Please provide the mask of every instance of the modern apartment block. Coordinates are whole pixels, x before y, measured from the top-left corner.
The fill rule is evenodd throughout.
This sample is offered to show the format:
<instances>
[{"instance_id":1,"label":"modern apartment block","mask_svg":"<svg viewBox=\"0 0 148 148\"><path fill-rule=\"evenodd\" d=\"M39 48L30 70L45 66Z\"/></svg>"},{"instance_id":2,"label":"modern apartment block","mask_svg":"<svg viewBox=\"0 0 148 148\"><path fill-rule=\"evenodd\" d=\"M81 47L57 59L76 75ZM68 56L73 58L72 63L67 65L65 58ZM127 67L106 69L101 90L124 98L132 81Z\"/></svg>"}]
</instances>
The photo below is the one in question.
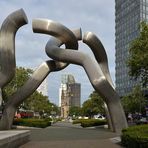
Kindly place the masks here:
<instances>
[{"instance_id":1,"label":"modern apartment block","mask_svg":"<svg viewBox=\"0 0 148 148\"><path fill-rule=\"evenodd\" d=\"M62 76L61 85L59 91L59 105L61 108L61 117L66 118L68 117L69 113L69 111L70 107L75 106L80 107L81 90L81 85L80 83L76 83L74 77L74 76L67 74L63 75Z\"/></svg>"},{"instance_id":2,"label":"modern apartment block","mask_svg":"<svg viewBox=\"0 0 148 148\"><path fill-rule=\"evenodd\" d=\"M123 96L127 94L132 90L133 86L135 86L137 82L129 77L128 73L128 69L126 63L127 59L129 55L129 51L128 51L131 41L136 38L139 34L140 29L139 28L140 22L146 20L147 22L148 18L148 0L115 0L115 43L116 55L115 53L116 61L115 60L116 66L116 89L120 96Z\"/></svg>"}]
</instances>

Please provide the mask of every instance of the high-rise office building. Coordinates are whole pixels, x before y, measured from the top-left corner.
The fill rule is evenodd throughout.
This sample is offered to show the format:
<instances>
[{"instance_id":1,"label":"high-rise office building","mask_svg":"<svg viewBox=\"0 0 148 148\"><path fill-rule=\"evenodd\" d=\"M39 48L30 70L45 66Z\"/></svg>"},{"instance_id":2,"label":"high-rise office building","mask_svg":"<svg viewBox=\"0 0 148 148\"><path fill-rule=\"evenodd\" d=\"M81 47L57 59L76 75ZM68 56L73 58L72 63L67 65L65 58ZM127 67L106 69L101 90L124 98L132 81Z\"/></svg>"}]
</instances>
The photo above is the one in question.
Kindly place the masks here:
<instances>
[{"instance_id":1,"label":"high-rise office building","mask_svg":"<svg viewBox=\"0 0 148 148\"><path fill-rule=\"evenodd\" d=\"M61 117L66 118L67 118L69 114L69 110L71 106L72 107L75 106L80 107L80 103L81 91L81 87L80 83L76 83L74 77L72 75L66 74L64 75L62 75L61 85L59 91L59 105L61 108Z\"/></svg>"},{"instance_id":2,"label":"high-rise office building","mask_svg":"<svg viewBox=\"0 0 148 148\"><path fill-rule=\"evenodd\" d=\"M148 0L115 0L115 39L116 59L116 89L120 96L122 96L126 95L132 90L133 86L135 86L137 82L129 77L128 70L129 72L126 62L129 55L129 51L128 51L131 41L136 38L139 34L140 28L139 29L140 22L144 21L145 19L147 22L148 18Z\"/></svg>"}]
</instances>

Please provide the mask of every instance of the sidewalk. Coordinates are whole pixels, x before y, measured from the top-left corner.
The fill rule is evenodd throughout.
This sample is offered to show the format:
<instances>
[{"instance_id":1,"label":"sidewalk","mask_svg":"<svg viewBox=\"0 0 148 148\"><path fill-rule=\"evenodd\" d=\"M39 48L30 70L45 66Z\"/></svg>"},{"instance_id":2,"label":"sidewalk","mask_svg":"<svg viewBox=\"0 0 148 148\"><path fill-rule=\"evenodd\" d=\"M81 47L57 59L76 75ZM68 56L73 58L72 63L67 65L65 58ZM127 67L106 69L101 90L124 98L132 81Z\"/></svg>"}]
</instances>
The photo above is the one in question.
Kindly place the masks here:
<instances>
[{"instance_id":1,"label":"sidewalk","mask_svg":"<svg viewBox=\"0 0 148 148\"><path fill-rule=\"evenodd\" d=\"M120 148L122 147L118 145L111 142L110 141L109 139L106 139L102 140L78 140L62 141L39 141L41 142L37 141L33 141L26 144L20 147L21 148Z\"/></svg>"},{"instance_id":2,"label":"sidewalk","mask_svg":"<svg viewBox=\"0 0 148 148\"><path fill-rule=\"evenodd\" d=\"M62 122L54 125L45 129L35 129L31 130L31 141L20 147L21 148L121 148L121 146L113 142L116 142L116 140L110 139L117 137L116 134L111 132L107 130L102 128L92 129L88 129L77 127L71 124L71 123Z\"/></svg>"}]
</instances>

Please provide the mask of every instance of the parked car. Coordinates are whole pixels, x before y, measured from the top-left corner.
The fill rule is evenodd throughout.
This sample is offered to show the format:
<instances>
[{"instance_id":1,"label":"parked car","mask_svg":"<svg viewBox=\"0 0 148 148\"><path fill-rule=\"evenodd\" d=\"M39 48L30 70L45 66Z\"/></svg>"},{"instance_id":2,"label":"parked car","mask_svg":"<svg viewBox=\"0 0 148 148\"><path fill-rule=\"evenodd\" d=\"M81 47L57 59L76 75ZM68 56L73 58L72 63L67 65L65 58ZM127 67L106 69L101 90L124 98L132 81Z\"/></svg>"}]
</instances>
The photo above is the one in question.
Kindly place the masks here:
<instances>
[{"instance_id":1,"label":"parked car","mask_svg":"<svg viewBox=\"0 0 148 148\"><path fill-rule=\"evenodd\" d=\"M99 114L98 115L94 115L94 118L97 119L104 120L105 118L103 115Z\"/></svg>"},{"instance_id":2,"label":"parked car","mask_svg":"<svg viewBox=\"0 0 148 148\"><path fill-rule=\"evenodd\" d=\"M135 123L137 124L139 125L140 124L148 124L148 119L147 121L146 117L143 117Z\"/></svg>"}]
</instances>

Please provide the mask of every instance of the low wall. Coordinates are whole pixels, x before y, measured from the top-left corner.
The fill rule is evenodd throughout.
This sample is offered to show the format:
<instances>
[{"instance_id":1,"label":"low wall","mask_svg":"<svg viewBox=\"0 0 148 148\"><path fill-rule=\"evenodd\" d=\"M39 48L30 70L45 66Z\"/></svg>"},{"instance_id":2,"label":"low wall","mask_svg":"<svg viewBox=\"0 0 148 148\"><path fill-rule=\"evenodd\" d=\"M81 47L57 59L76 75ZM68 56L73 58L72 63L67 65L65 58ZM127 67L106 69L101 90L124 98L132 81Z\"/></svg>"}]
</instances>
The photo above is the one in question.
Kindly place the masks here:
<instances>
[{"instance_id":1,"label":"low wall","mask_svg":"<svg viewBox=\"0 0 148 148\"><path fill-rule=\"evenodd\" d=\"M24 144L30 140L30 131L28 130L10 130L6 131L0 131L0 148L15 148L19 147L19 146Z\"/></svg>"}]
</instances>

